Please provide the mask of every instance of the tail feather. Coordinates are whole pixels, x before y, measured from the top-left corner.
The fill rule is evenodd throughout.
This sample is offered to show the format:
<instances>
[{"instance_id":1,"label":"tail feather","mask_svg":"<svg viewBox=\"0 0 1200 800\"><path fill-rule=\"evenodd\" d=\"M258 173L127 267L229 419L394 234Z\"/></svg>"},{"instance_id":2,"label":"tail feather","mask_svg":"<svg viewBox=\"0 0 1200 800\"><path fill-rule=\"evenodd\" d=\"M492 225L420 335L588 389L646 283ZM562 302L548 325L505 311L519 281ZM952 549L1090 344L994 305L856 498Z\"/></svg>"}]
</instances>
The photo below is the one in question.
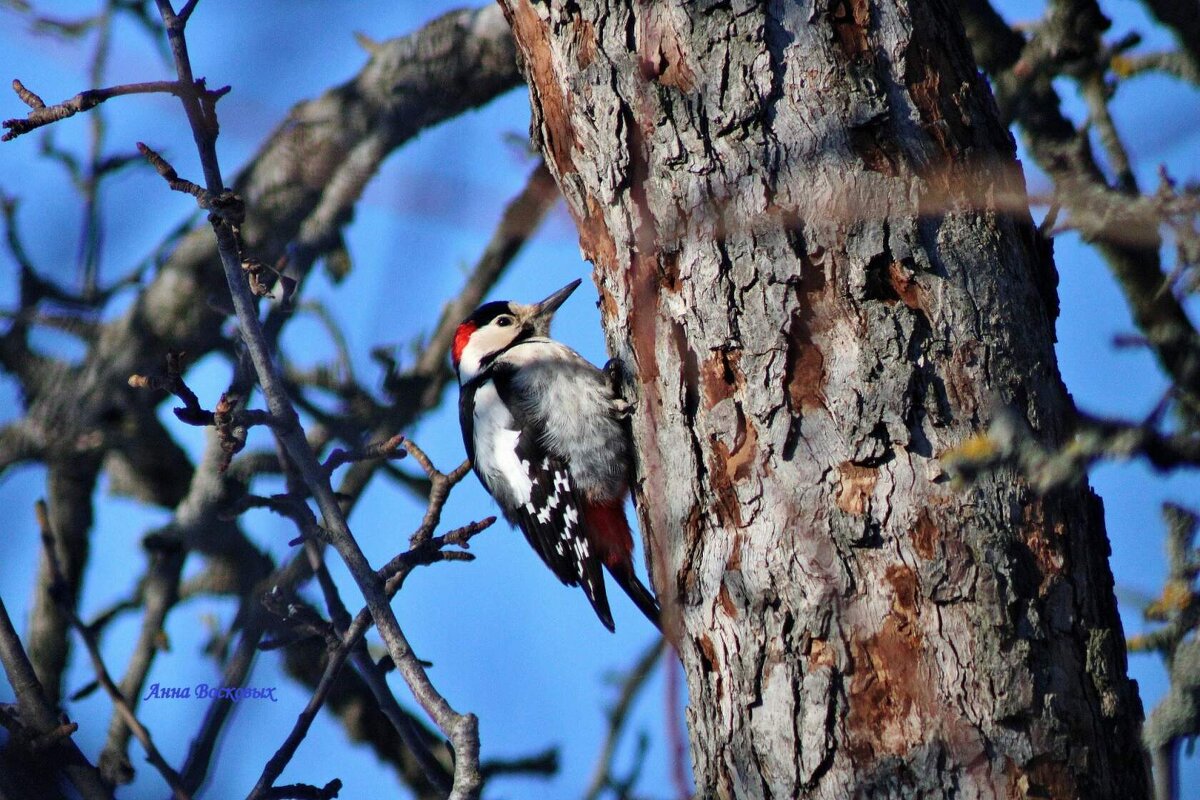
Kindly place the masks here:
<instances>
[{"instance_id":1,"label":"tail feather","mask_svg":"<svg viewBox=\"0 0 1200 800\"><path fill-rule=\"evenodd\" d=\"M632 536L622 502L585 504L584 514L590 539L595 545L602 562L616 581L645 616L661 631L660 612L659 605L653 594L637 577L632 562ZM611 616L600 615L603 623L612 631Z\"/></svg>"},{"instance_id":2,"label":"tail feather","mask_svg":"<svg viewBox=\"0 0 1200 800\"><path fill-rule=\"evenodd\" d=\"M599 573L594 585L589 581L581 582L586 596L602 624L611 632L615 632L615 627L608 601L602 573Z\"/></svg>"},{"instance_id":3,"label":"tail feather","mask_svg":"<svg viewBox=\"0 0 1200 800\"><path fill-rule=\"evenodd\" d=\"M662 631L659 603L652 593L638 578L630 564L625 569L609 567L609 571L612 576L639 609L655 627Z\"/></svg>"}]
</instances>

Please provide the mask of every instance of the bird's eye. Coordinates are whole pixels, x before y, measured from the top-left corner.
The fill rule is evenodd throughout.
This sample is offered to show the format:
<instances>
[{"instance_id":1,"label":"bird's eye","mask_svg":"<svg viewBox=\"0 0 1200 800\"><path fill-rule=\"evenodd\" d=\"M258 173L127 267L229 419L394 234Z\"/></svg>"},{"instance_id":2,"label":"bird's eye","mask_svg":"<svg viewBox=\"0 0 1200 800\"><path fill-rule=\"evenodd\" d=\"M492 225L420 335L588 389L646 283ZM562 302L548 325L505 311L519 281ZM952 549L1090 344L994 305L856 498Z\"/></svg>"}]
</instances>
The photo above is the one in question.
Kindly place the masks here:
<instances>
[{"instance_id":1,"label":"bird's eye","mask_svg":"<svg viewBox=\"0 0 1200 800\"><path fill-rule=\"evenodd\" d=\"M507 327L513 324L514 321L512 317L508 316L501 316L496 319L496 325L502 327Z\"/></svg>"}]
</instances>

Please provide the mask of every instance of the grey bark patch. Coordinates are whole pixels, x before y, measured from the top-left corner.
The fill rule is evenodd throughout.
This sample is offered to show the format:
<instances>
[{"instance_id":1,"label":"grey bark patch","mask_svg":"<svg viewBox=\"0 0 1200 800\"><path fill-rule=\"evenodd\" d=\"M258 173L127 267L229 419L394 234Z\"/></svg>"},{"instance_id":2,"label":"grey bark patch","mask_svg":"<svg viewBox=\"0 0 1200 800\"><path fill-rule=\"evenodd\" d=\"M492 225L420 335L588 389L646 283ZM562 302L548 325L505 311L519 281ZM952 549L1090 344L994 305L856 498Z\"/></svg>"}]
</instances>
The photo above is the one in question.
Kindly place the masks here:
<instances>
[{"instance_id":1,"label":"grey bark patch","mask_svg":"<svg viewBox=\"0 0 1200 800\"><path fill-rule=\"evenodd\" d=\"M1014 407L1047 442L1061 441L1068 402L1057 372L1040 253L1033 252L1029 215L989 205L989 193L1023 192L1010 141L979 78L951 10L942 3L840 1L827 4L633 4L605 2L555 7L541 30L516 33L532 83L554 81L531 97L571 97L565 117L534 113L540 128L562 123L573 140L570 176L580 196L568 199L603 297L604 324L612 352L638 370L639 400L631 421L639 460L638 509L669 629L678 636L690 690L689 726L699 794L706 797L1011 796L1021 787L1047 786L1076 797L1144 797L1146 776L1138 752L1136 695L1121 671L1121 637L1097 513L1083 488L1041 502L1016 474L996 474L963 491L948 484L937 458L979 431L995 402ZM574 30L594 30L598 45L583 71ZM616 107L619 125L593 125Z\"/></svg>"}]
</instances>

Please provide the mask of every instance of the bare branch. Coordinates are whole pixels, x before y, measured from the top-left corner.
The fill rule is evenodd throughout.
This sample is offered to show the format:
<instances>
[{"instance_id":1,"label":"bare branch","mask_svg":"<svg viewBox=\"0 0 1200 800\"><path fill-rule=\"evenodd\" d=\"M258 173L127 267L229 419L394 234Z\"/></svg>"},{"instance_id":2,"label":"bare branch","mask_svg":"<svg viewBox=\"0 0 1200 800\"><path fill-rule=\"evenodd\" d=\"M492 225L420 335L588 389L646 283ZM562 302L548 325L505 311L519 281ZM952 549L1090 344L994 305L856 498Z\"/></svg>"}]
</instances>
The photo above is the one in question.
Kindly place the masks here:
<instances>
[{"instance_id":1,"label":"bare branch","mask_svg":"<svg viewBox=\"0 0 1200 800\"><path fill-rule=\"evenodd\" d=\"M1109 189L1086 138L1060 110L1060 99L1046 75L1039 81L1030 79L1026 50L1043 51L1046 43L1029 42L1007 25L986 0L956 0L978 64L992 75L998 105L1014 115L1026 138L1034 160L1054 181L1058 198L1086 239L1094 241L1120 286L1140 330L1146 335L1161 366L1183 392L1200 398L1200 336L1174 294L1161 291L1167 280L1162 270L1159 252L1158 218L1149 200L1133 199ZM1048 31L1059 49L1104 61L1098 45L1105 20L1093 0L1056 0L1050 11L1059 19ZM1194 421L1198 418L1192 411L1184 410Z\"/></svg>"},{"instance_id":2,"label":"bare branch","mask_svg":"<svg viewBox=\"0 0 1200 800\"><path fill-rule=\"evenodd\" d=\"M261 798L290 761L323 704L341 667L357 648L372 622L372 612L366 607L356 615L351 623L340 635L341 643L328 654L325 669L315 691L283 743L268 763L249 798ZM490 518L428 541L425 545L398 556L380 571L380 576L387 576L385 591L389 599L399 590L408 574L416 565L432 563L449 555L441 550L445 545L453 543L464 547L468 539L493 524L496 518ZM409 740L407 723L392 721L414 753L421 753L426 745ZM428 774L431 764L426 760L423 764Z\"/></svg>"},{"instance_id":3,"label":"bare branch","mask_svg":"<svg viewBox=\"0 0 1200 800\"><path fill-rule=\"evenodd\" d=\"M37 457L41 450L37 440L33 433L28 430L23 420L0 427L0 474L10 467L14 465Z\"/></svg>"},{"instance_id":4,"label":"bare branch","mask_svg":"<svg viewBox=\"0 0 1200 800\"><path fill-rule=\"evenodd\" d=\"M188 424L204 426L213 424L213 412L205 410L200 404L198 398L183 379L183 361L184 353L173 351L167 352L165 372L148 375L133 375L128 377L128 384L135 388L147 388L166 391L174 395L184 402L184 407L174 409L175 417Z\"/></svg>"},{"instance_id":5,"label":"bare branch","mask_svg":"<svg viewBox=\"0 0 1200 800\"><path fill-rule=\"evenodd\" d=\"M352 462L376 459L402 459L409 453L403 447L406 438L400 434L383 441L368 446L347 451L339 448L333 450L322 465L326 473L331 473L341 465Z\"/></svg>"},{"instance_id":6,"label":"bare branch","mask_svg":"<svg viewBox=\"0 0 1200 800\"><path fill-rule=\"evenodd\" d=\"M64 605L63 611L68 615L71 625L80 635L88 652L97 679L110 698L116 711L133 732L146 751L148 759L168 784L177 800L190 800L190 794L181 786L179 774L168 764L154 744L149 732L136 717L130 705L112 679L103 661L94 632L82 623L72 605ZM64 585L65 578L57 559L48 510L44 501L39 501L37 505L38 524L41 528L45 554L49 564L57 586Z\"/></svg>"},{"instance_id":7,"label":"bare branch","mask_svg":"<svg viewBox=\"0 0 1200 800\"><path fill-rule=\"evenodd\" d=\"M1137 424L1076 413L1073 437L1060 449L1048 449L1015 413L1006 410L997 414L986 433L977 436L942 457L942 464L955 476L971 480L981 473L1005 464L1015 465L1038 492L1043 494L1081 481L1092 464L1104 459L1123 460L1144 456L1151 465L1161 470L1200 466L1200 437L1186 434L1159 433L1155 427L1159 414L1153 414L1147 421Z\"/></svg>"},{"instance_id":8,"label":"bare branch","mask_svg":"<svg viewBox=\"0 0 1200 800\"><path fill-rule=\"evenodd\" d=\"M321 679L305 707L301 712L284 742L264 767L263 772L247 800L261 800L271 788L274 781L282 772L307 734L312 722L323 705L338 673L350 652L350 647L341 647L329 654Z\"/></svg>"},{"instance_id":9,"label":"bare branch","mask_svg":"<svg viewBox=\"0 0 1200 800\"><path fill-rule=\"evenodd\" d=\"M428 744L417 730L408 714L400 706L387 683L385 670L373 661L361 638L351 652L351 658L358 673L371 690L382 711L412 753L432 785L445 794L451 791L451 782L448 774L452 769L452 765L444 765L435 758Z\"/></svg>"},{"instance_id":10,"label":"bare branch","mask_svg":"<svg viewBox=\"0 0 1200 800\"><path fill-rule=\"evenodd\" d=\"M137 94L166 93L178 96L183 90L177 82L162 81L128 84L84 91L65 101L51 106L46 106L42 99L27 89L19 80L13 79L12 86L19 98L32 109L25 119L7 119L1 124L9 131L0 137L0 141L8 141L38 128L89 110L114 97Z\"/></svg>"},{"instance_id":11,"label":"bare branch","mask_svg":"<svg viewBox=\"0 0 1200 800\"><path fill-rule=\"evenodd\" d=\"M261 327L253 298L241 269L240 247L236 230L225 217L212 217L219 252L245 344L272 415L281 422L274 431L321 511L329 539L347 565L366 601L397 668L420 704L453 743L456 755L453 797L474 798L480 791L478 726L474 715L457 713L434 687L421 663L416 658L386 598L382 581L370 566L352 535L328 478L308 446ZM194 96L181 97L193 131L210 196L225 194L215 150L216 123ZM167 0L156 0L167 31L180 81L192 85L192 73L182 29Z\"/></svg>"},{"instance_id":12,"label":"bare branch","mask_svg":"<svg viewBox=\"0 0 1200 800\"><path fill-rule=\"evenodd\" d=\"M341 643L329 654L325 669L316 690L282 745L265 767L250 797L261 797L286 766L305 737L313 719L323 704L339 669L348 657L355 654L372 621L372 610L368 608L359 612L347 628L340 632ZM415 566L469 556L465 553L443 550L448 544L466 548L471 538L495 522L492 517L455 530L439 537L423 536L411 550L396 557L379 570L379 577L385 581L384 590L389 600L401 588L406 577ZM355 662L361 674L385 708L385 712L434 785L439 787L438 763L426 753L427 747L410 727L408 718L386 700L390 696L368 657L355 655ZM406 439L406 449L427 469L435 486L421 531L427 523L437 526L449 489L466 475L465 464L447 476L436 469L421 449ZM322 580L327 600L335 619L345 611L330 581ZM306 524L316 525L314 519Z\"/></svg>"},{"instance_id":13,"label":"bare branch","mask_svg":"<svg viewBox=\"0 0 1200 800\"><path fill-rule=\"evenodd\" d=\"M1113 70L1120 78L1128 78L1149 72L1158 72L1195 85L1200 85L1200 63L1194 61L1185 53L1174 51L1145 53L1119 57L1113 60Z\"/></svg>"},{"instance_id":14,"label":"bare branch","mask_svg":"<svg viewBox=\"0 0 1200 800\"><path fill-rule=\"evenodd\" d=\"M1200 641L1196 635L1200 628L1200 586L1196 583L1200 570L1200 554L1193 548L1200 519L1192 510L1168 503L1162 507L1167 529L1168 571L1161 596L1146 607L1145 618L1164 624L1149 634L1132 638L1128 643L1131 651L1157 651L1166 664L1170 682L1167 693L1147 717L1143 730L1143 740L1153 759L1156 800L1173 800L1179 796L1178 753L1182 742L1200 735L1200 708L1195 701L1200 688Z\"/></svg>"},{"instance_id":15,"label":"bare branch","mask_svg":"<svg viewBox=\"0 0 1200 800\"><path fill-rule=\"evenodd\" d=\"M409 35L382 42L361 71L347 84L299 105L254 158L248 171L238 181L239 190L251 200L251 210L241 229L251 251L266 264L276 264L305 221L320 204L344 158L365 140L379 136L389 153L424 129L486 102L520 83L511 36L498 7L452 12ZM169 350L184 351L197 361L226 341L221 329L226 319L225 308L210 301L225 290L211 233L181 231L172 241L176 251L167 258L154 258L157 273L127 313L103 325L80 368L65 375L30 361L26 430L42 433L51 449L90 439L115 411L132 411L140 430L147 425L154 434L104 442L118 445L107 463L118 463L129 477L121 483L158 503L177 503L181 487L173 477L191 475L184 453L164 434L149 404L132 396L125 381L131 374L148 372L163 362ZM66 414L57 392L40 392L39 385L73 385L73 402ZM322 211L344 224L350 204L334 213ZM3 337L1 350L20 344L19 337ZM387 438L399 431L397 427L375 438ZM195 288L187 292L177 291L181 283ZM143 439L155 441L156 447L145 447ZM343 194L346 204L358 200Z\"/></svg>"},{"instance_id":16,"label":"bare branch","mask_svg":"<svg viewBox=\"0 0 1200 800\"><path fill-rule=\"evenodd\" d=\"M190 181L180 178L174 168L160 155L142 142L138 142L137 146L139 151L161 176L166 180L171 189L195 197L202 208L209 208L212 204L210 195L200 186Z\"/></svg>"},{"instance_id":17,"label":"bare branch","mask_svg":"<svg viewBox=\"0 0 1200 800\"><path fill-rule=\"evenodd\" d=\"M1121 139L1108 106L1112 96L1112 88L1106 83L1104 73L1096 69L1082 81L1081 88L1083 96L1088 105L1090 120L1097 130L1100 141L1106 152L1109 164L1115 175L1117 188L1124 193L1136 194L1138 189L1128 153Z\"/></svg>"},{"instance_id":18,"label":"bare branch","mask_svg":"<svg viewBox=\"0 0 1200 800\"><path fill-rule=\"evenodd\" d=\"M187 0L184 5L177 14L177 16L181 25L185 25L198 4L199 0Z\"/></svg>"},{"instance_id":19,"label":"bare branch","mask_svg":"<svg viewBox=\"0 0 1200 800\"><path fill-rule=\"evenodd\" d=\"M60 730L60 722L57 714L44 697L42 687L22 646L2 598L0 598L0 658L10 685L14 692L19 707L22 724L29 727L39 737ZM69 737L55 737L53 742L47 741L47 746L56 748L61 753L63 770L71 782L86 800L111 800L112 794L105 786L98 771L87 760Z\"/></svg>"},{"instance_id":20,"label":"bare branch","mask_svg":"<svg viewBox=\"0 0 1200 800\"><path fill-rule=\"evenodd\" d=\"M365 78L357 81L350 92L330 93L354 119L337 121L336 136L376 142L358 152L375 152L355 169L368 178L373 173L360 167L380 158L421 128L478 103L519 82L512 56L511 42L501 14L494 7L484 11L457 12L420 33L398 42L381 44ZM194 292L182 297L156 284L144 291L128 317L102 327L88 356L88 367L80 371L79 396L83 399L71 417L84 421L126 406L128 397L138 396L125 390L124 378L161 359L167 344L200 358L222 339L219 328L221 316L204 307L197 312ZM345 193L330 192L333 182L305 183L321 197L324 204L306 217L303 208L297 216L264 202L260 219L276 213L289 221L281 228L268 226L272 237L297 220L311 220L300 237L323 238L317 232L322 215L344 225L346 208L358 199L348 178ZM275 178L282 174L280 160L311 168L311 149L299 150L274 142L287 152L264 170ZM206 136L215 133L215 116L203 93L198 99ZM193 268L197 249L187 245L163 274L170 274L178 260L186 261L184 272ZM212 286L210 278L199 269L191 273L201 295ZM442 52L446 42L444 63L430 72L429 52ZM189 1L174 18L180 28L197 4ZM163 301L194 306L175 313L161 313ZM250 421L275 423L272 412L249 412ZM180 92L185 95L204 91L201 83L192 80ZM222 209L215 208L232 228L241 225ZM321 133L315 125L303 125L305 138ZM37 422L48 410L31 408L30 418ZM411 98L396 96L396 85L415 93ZM203 411L197 399L192 405L185 400L183 407ZM214 195L203 195L207 206L215 206ZM245 580L254 569L248 569L235 580ZM202 737L216 728L206 722ZM470 530L459 532L463 543L469 538ZM180 182L178 174L166 173L173 182ZM188 764L206 762L202 754ZM364 135L363 124L376 129ZM194 184L184 184L185 190L200 188ZM75 437L73 432L64 430L64 437ZM355 107L368 110L355 116ZM261 237L262 226L251 234ZM292 193L292 199L310 200ZM405 77L395 78L398 69Z\"/></svg>"},{"instance_id":21,"label":"bare branch","mask_svg":"<svg viewBox=\"0 0 1200 800\"><path fill-rule=\"evenodd\" d=\"M1179 3L1172 0L1143 0L1144 4L1159 21L1172 30L1192 62L1193 70L1200 70L1200 17L1194 7L1190 7L1185 3Z\"/></svg>"},{"instance_id":22,"label":"bare branch","mask_svg":"<svg viewBox=\"0 0 1200 800\"><path fill-rule=\"evenodd\" d=\"M295 784L271 788L262 794L263 800L330 800L337 797L342 787L342 782L335 778L323 787L319 787L303 784Z\"/></svg>"},{"instance_id":23,"label":"bare branch","mask_svg":"<svg viewBox=\"0 0 1200 800\"><path fill-rule=\"evenodd\" d=\"M431 482L430 501L425 517L418 529L410 539L410 547L415 548L428 541L440 520L441 509L451 488L465 477L470 469L470 461L465 461L448 474L439 471L420 447L410 440L406 440L408 451L425 472Z\"/></svg>"},{"instance_id":24,"label":"bare branch","mask_svg":"<svg viewBox=\"0 0 1200 800\"><path fill-rule=\"evenodd\" d=\"M228 468L233 457L245 447L249 428L258 425L280 427L289 424L266 410L244 408L241 397L232 390L222 393L214 409L210 411L202 407L196 395L187 385L182 376L182 354L168 351L166 372L147 375L133 375L128 378L128 383L131 387L164 390L178 397L184 402L184 406L173 409L175 416L186 424L198 426L214 426L225 455L220 467L221 472Z\"/></svg>"}]
</instances>

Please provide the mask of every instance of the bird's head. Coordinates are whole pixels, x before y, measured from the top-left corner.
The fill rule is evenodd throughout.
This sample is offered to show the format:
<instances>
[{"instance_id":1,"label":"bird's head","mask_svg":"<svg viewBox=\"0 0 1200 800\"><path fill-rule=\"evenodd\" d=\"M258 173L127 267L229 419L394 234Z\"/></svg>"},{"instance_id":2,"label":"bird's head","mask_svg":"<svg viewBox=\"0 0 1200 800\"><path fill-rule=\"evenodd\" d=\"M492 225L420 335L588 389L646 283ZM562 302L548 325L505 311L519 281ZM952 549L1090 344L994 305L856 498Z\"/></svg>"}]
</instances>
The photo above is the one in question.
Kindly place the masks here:
<instances>
[{"instance_id":1,"label":"bird's head","mask_svg":"<svg viewBox=\"0 0 1200 800\"><path fill-rule=\"evenodd\" d=\"M452 359L461 384L470 380L497 355L519 341L533 337L548 337L553 314L582 281L577 279L536 304L523 304L507 301L493 301L480 306L458 326L453 343Z\"/></svg>"}]
</instances>

